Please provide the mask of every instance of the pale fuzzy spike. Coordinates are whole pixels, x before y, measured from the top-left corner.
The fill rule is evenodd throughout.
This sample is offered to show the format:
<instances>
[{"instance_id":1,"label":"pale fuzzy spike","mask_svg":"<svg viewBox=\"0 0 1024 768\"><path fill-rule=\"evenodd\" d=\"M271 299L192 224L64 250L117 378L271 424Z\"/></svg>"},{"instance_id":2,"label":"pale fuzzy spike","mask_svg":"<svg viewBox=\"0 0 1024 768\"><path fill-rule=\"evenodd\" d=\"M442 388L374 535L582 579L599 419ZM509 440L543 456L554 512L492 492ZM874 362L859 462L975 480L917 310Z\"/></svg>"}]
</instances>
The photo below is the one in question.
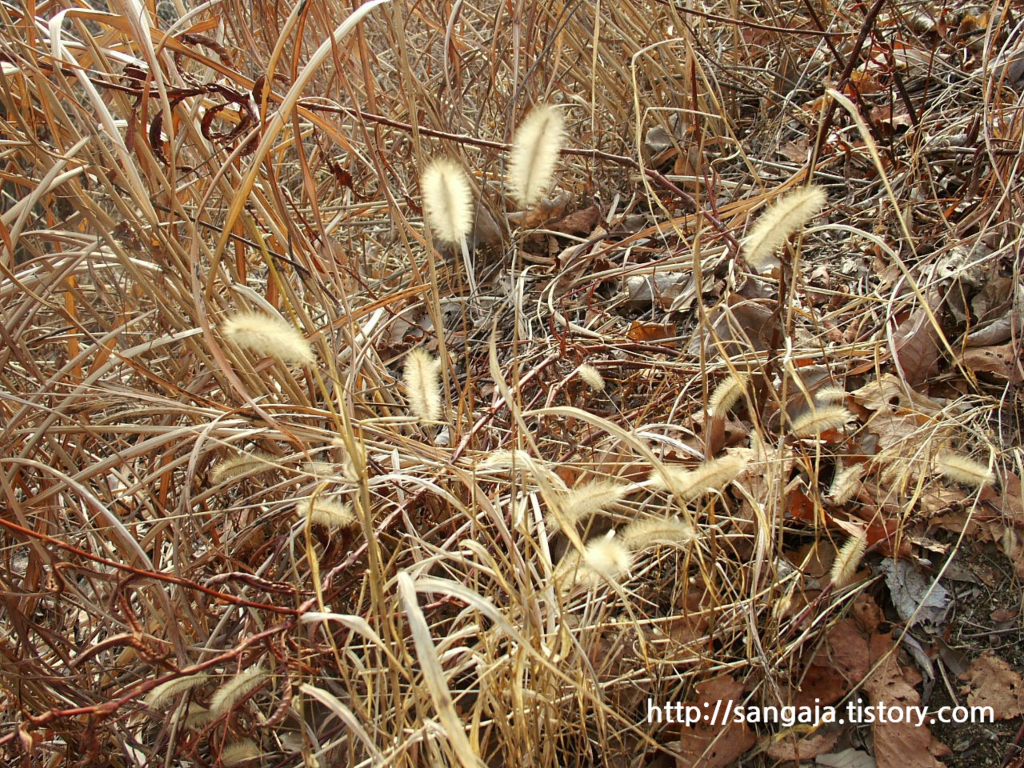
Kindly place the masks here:
<instances>
[{"instance_id":1,"label":"pale fuzzy spike","mask_svg":"<svg viewBox=\"0 0 1024 768\"><path fill-rule=\"evenodd\" d=\"M406 387L410 410L420 421L433 422L438 421L441 415L440 372L441 361L435 358L422 348L415 348L409 352L405 360L403 381Z\"/></svg>"},{"instance_id":2,"label":"pale fuzzy spike","mask_svg":"<svg viewBox=\"0 0 1024 768\"><path fill-rule=\"evenodd\" d=\"M262 754L259 748L255 742L249 739L243 739L226 746L220 754L220 759L223 765L227 768L231 768L242 765L261 758Z\"/></svg>"},{"instance_id":3,"label":"pale fuzzy spike","mask_svg":"<svg viewBox=\"0 0 1024 768\"><path fill-rule=\"evenodd\" d=\"M839 589L849 584L856 573L867 547L867 538L865 534L851 536L837 554L831 572L831 581L835 588Z\"/></svg>"},{"instance_id":4,"label":"pale fuzzy spike","mask_svg":"<svg viewBox=\"0 0 1024 768\"><path fill-rule=\"evenodd\" d=\"M746 459L733 455L728 455L721 458L709 461L692 470L685 470L679 467L666 466L665 469L669 476L668 483L658 470L652 472L650 479L655 488L669 490L678 495L685 501L695 499L707 493L723 488L741 474L747 463Z\"/></svg>"},{"instance_id":5,"label":"pale fuzzy spike","mask_svg":"<svg viewBox=\"0 0 1024 768\"><path fill-rule=\"evenodd\" d=\"M300 330L280 317L261 312L246 312L237 314L226 320L221 327L224 336L238 346L263 356L276 358L287 364L310 365L315 361L315 355L309 342Z\"/></svg>"},{"instance_id":6,"label":"pale fuzzy spike","mask_svg":"<svg viewBox=\"0 0 1024 768\"><path fill-rule=\"evenodd\" d=\"M827 406L804 412L792 420L790 432L797 437L815 437L830 429L839 429L855 419L854 415L843 406Z\"/></svg>"},{"instance_id":7,"label":"pale fuzzy spike","mask_svg":"<svg viewBox=\"0 0 1024 768\"><path fill-rule=\"evenodd\" d=\"M589 570L598 575L611 580L617 580L622 576L628 573L633 563L634 556L621 540L614 536L614 531L609 531L608 534L588 542L583 555L583 565Z\"/></svg>"},{"instance_id":8,"label":"pale fuzzy spike","mask_svg":"<svg viewBox=\"0 0 1024 768\"><path fill-rule=\"evenodd\" d=\"M301 500L296 508L301 517L313 525L331 529L351 527L359 522L353 513L351 504L338 502L328 499L317 497L318 498Z\"/></svg>"},{"instance_id":9,"label":"pale fuzzy spike","mask_svg":"<svg viewBox=\"0 0 1024 768\"><path fill-rule=\"evenodd\" d=\"M745 392L750 377L746 374L730 374L715 388L709 399L709 410L712 416L718 418L725 415Z\"/></svg>"},{"instance_id":10,"label":"pale fuzzy spike","mask_svg":"<svg viewBox=\"0 0 1024 768\"><path fill-rule=\"evenodd\" d=\"M260 666L254 666L241 672L223 684L216 690L211 698L209 710L213 715L218 717L228 711L239 701L250 693L270 676Z\"/></svg>"},{"instance_id":11,"label":"pale fuzzy spike","mask_svg":"<svg viewBox=\"0 0 1024 768\"><path fill-rule=\"evenodd\" d=\"M497 450L490 453L477 465L480 469L512 467L514 466L520 469L532 468L534 460L530 454L520 449L514 450Z\"/></svg>"},{"instance_id":12,"label":"pale fuzzy spike","mask_svg":"<svg viewBox=\"0 0 1024 768\"><path fill-rule=\"evenodd\" d=\"M832 503L837 504L843 504L854 496L860 487L860 479L864 473L864 466L860 464L854 464L836 473L829 491L829 496Z\"/></svg>"},{"instance_id":13,"label":"pale fuzzy spike","mask_svg":"<svg viewBox=\"0 0 1024 768\"><path fill-rule=\"evenodd\" d=\"M592 516L603 512L623 498L628 486L605 480L599 480L581 484L570 490L559 495L557 502L561 516L568 523L574 525ZM550 513L545 520L549 531L556 531L560 529L558 518Z\"/></svg>"},{"instance_id":14,"label":"pale fuzzy spike","mask_svg":"<svg viewBox=\"0 0 1024 768\"><path fill-rule=\"evenodd\" d=\"M192 703L189 707L183 722L185 728L196 730L202 728L212 722L213 716L208 709L197 704Z\"/></svg>"},{"instance_id":15,"label":"pale fuzzy spike","mask_svg":"<svg viewBox=\"0 0 1024 768\"><path fill-rule=\"evenodd\" d=\"M472 229L473 219L473 196L469 179L461 166L450 160L440 159L432 162L424 171L421 178L421 188L424 212L435 237L445 243L460 244Z\"/></svg>"},{"instance_id":16,"label":"pale fuzzy spike","mask_svg":"<svg viewBox=\"0 0 1024 768\"><path fill-rule=\"evenodd\" d=\"M314 460L304 463L304 472L316 479L330 479L334 474L334 464L330 461Z\"/></svg>"},{"instance_id":17,"label":"pale fuzzy spike","mask_svg":"<svg viewBox=\"0 0 1024 768\"><path fill-rule=\"evenodd\" d=\"M978 488L993 484L996 478L994 473L989 467L964 456L953 453L943 453L935 459L936 467L942 475L958 483Z\"/></svg>"},{"instance_id":18,"label":"pale fuzzy spike","mask_svg":"<svg viewBox=\"0 0 1024 768\"><path fill-rule=\"evenodd\" d=\"M815 394L815 400L820 403L844 403L848 394L843 387L838 385L824 387L818 390Z\"/></svg>"},{"instance_id":19,"label":"pale fuzzy spike","mask_svg":"<svg viewBox=\"0 0 1024 768\"><path fill-rule=\"evenodd\" d=\"M147 705L155 709L159 709L169 703L179 695L205 682L208 676L204 673L199 673L170 680L152 689L147 695L145 700Z\"/></svg>"},{"instance_id":20,"label":"pale fuzzy spike","mask_svg":"<svg viewBox=\"0 0 1024 768\"><path fill-rule=\"evenodd\" d=\"M793 234L799 230L824 207L827 201L827 194L823 188L816 186L808 186L796 190L784 196L772 204L760 217L744 242L744 249L746 260L750 266L756 269L769 260L780 246Z\"/></svg>"},{"instance_id":21,"label":"pale fuzzy spike","mask_svg":"<svg viewBox=\"0 0 1024 768\"><path fill-rule=\"evenodd\" d=\"M213 484L217 484L251 472L264 472L276 468L277 464L276 458L270 454L262 451L251 451L219 461L211 470L210 477Z\"/></svg>"},{"instance_id":22,"label":"pale fuzzy spike","mask_svg":"<svg viewBox=\"0 0 1024 768\"><path fill-rule=\"evenodd\" d=\"M663 544L686 544L693 538L693 532L689 525L684 522L677 516L669 517L649 517L633 521L621 533L621 541L630 551L639 551Z\"/></svg>"},{"instance_id":23,"label":"pale fuzzy spike","mask_svg":"<svg viewBox=\"0 0 1024 768\"><path fill-rule=\"evenodd\" d=\"M515 200L525 207L533 206L541 199L550 186L554 175L555 168L564 139L564 119L558 110L548 105L538 105L523 121L515 133L509 159L507 179L509 189Z\"/></svg>"},{"instance_id":24,"label":"pale fuzzy spike","mask_svg":"<svg viewBox=\"0 0 1024 768\"><path fill-rule=\"evenodd\" d=\"M593 391L599 393L605 391L605 382L599 371L595 367L585 364L579 367L576 372L580 379Z\"/></svg>"}]
</instances>

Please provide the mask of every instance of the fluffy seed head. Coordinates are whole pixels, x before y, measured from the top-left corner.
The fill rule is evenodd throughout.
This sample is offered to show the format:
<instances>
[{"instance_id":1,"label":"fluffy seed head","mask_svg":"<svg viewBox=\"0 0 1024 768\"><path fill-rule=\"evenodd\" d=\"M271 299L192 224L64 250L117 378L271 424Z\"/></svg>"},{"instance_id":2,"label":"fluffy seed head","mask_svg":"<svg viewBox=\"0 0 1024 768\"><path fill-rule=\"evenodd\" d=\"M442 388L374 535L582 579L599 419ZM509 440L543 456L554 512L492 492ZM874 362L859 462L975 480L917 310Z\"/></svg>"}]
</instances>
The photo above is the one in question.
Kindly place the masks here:
<instances>
[{"instance_id":1,"label":"fluffy seed head","mask_svg":"<svg viewBox=\"0 0 1024 768\"><path fill-rule=\"evenodd\" d=\"M239 701L245 697L260 685L269 675L260 666L254 666L241 672L223 684L214 692L210 702L210 712L218 717L228 711Z\"/></svg>"},{"instance_id":2,"label":"fluffy seed head","mask_svg":"<svg viewBox=\"0 0 1024 768\"><path fill-rule=\"evenodd\" d=\"M457 245L469 234L473 223L473 197L469 179L461 166L450 160L440 159L432 162L424 171L421 178L421 190L425 215L436 237L443 242Z\"/></svg>"},{"instance_id":3,"label":"fluffy seed head","mask_svg":"<svg viewBox=\"0 0 1024 768\"><path fill-rule=\"evenodd\" d=\"M961 455L953 453L944 453L936 458L936 467L941 474L955 482L978 488L993 484L995 480L995 476L992 470L987 466Z\"/></svg>"},{"instance_id":4,"label":"fluffy seed head","mask_svg":"<svg viewBox=\"0 0 1024 768\"><path fill-rule=\"evenodd\" d=\"M624 497L626 486L610 481L600 480L582 484L560 495L557 502L561 516L567 523L574 525L594 515L605 511ZM558 518L552 514L546 520L549 532L560 529Z\"/></svg>"},{"instance_id":5,"label":"fluffy seed head","mask_svg":"<svg viewBox=\"0 0 1024 768\"><path fill-rule=\"evenodd\" d=\"M560 112L549 105L536 106L515 132L508 163L507 182L510 191L515 200L525 207L535 205L549 188L564 139L564 121Z\"/></svg>"},{"instance_id":6,"label":"fluffy seed head","mask_svg":"<svg viewBox=\"0 0 1024 768\"><path fill-rule=\"evenodd\" d=\"M736 375L731 373L715 388L709 399L709 409L713 417L723 417L744 393L749 379L747 374Z\"/></svg>"},{"instance_id":7,"label":"fluffy seed head","mask_svg":"<svg viewBox=\"0 0 1024 768\"><path fill-rule=\"evenodd\" d=\"M779 247L794 233L799 230L825 206L828 196L823 188L815 186L808 186L796 190L784 196L772 204L761 216L751 230L744 243L744 249L747 262L756 269L768 261Z\"/></svg>"},{"instance_id":8,"label":"fluffy seed head","mask_svg":"<svg viewBox=\"0 0 1024 768\"><path fill-rule=\"evenodd\" d=\"M633 555L621 541L614 536L614 531L610 531L608 535L589 541L584 551L583 560L584 566L591 571L608 579L615 580L628 572L633 562Z\"/></svg>"},{"instance_id":9,"label":"fluffy seed head","mask_svg":"<svg viewBox=\"0 0 1024 768\"><path fill-rule=\"evenodd\" d=\"M261 451L252 451L225 459L219 462L211 469L210 476L214 485L251 472L260 473L274 469L277 465L277 460L271 454Z\"/></svg>"},{"instance_id":10,"label":"fluffy seed head","mask_svg":"<svg viewBox=\"0 0 1024 768\"><path fill-rule=\"evenodd\" d=\"M232 768L260 758L262 754L255 742L249 739L243 739L226 746L220 754L221 761L226 768Z\"/></svg>"},{"instance_id":11,"label":"fluffy seed head","mask_svg":"<svg viewBox=\"0 0 1024 768\"><path fill-rule=\"evenodd\" d=\"M622 543L631 551L643 550L662 544L684 544L690 541L693 535L692 529L676 515L669 517L650 517L636 520L628 525L621 533Z\"/></svg>"},{"instance_id":12,"label":"fluffy seed head","mask_svg":"<svg viewBox=\"0 0 1024 768\"><path fill-rule=\"evenodd\" d=\"M844 403L848 393L842 386L828 386L822 388L815 393L815 401L822 403Z\"/></svg>"},{"instance_id":13,"label":"fluffy seed head","mask_svg":"<svg viewBox=\"0 0 1024 768\"><path fill-rule=\"evenodd\" d=\"M804 412L791 421L791 433L797 437L815 437L830 429L840 429L855 418L853 414L842 406L827 406Z\"/></svg>"},{"instance_id":14,"label":"fluffy seed head","mask_svg":"<svg viewBox=\"0 0 1024 768\"><path fill-rule=\"evenodd\" d=\"M192 674L168 681L152 689L146 696L146 704L155 709L159 709L169 703L180 694L204 683L208 677L205 673Z\"/></svg>"},{"instance_id":15,"label":"fluffy seed head","mask_svg":"<svg viewBox=\"0 0 1024 768\"><path fill-rule=\"evenodd\" d=\"M863 534L851 536L837 554L831 572L831 581L837 590L847 585L855 574L867 547L867 537Z\"/></svg>"},{"instance_id":16,"label":"fluffy seed head","mask_svg":"<svg viewBox=\"0 0 1024 768\"><path fill-rule=\"evenodd\" d=\"M320 497L313 499L303 499L296 507L297 512L312 525L319 526L330 529L343 528L353 526L358 522L349 503L343 503Z\"/></svg>"},{"instance_id":17,"label":"fluffy seed head","mask_svg":"<svg viewBox=\"0 0 1024 768\"><path fill-rule=\"evenodd\" d=\"M419 420L431 422L439 420L441 413L441 402L439 374L441 362L422 348L415 348L408 353L405 361L403 378L407 391L410 409Z\"/></svg>"},{"instance_id":18,"label":"fluffy seed head","mask_svg":"<svg viewBox=\"0 0 1024 768\"><path fill-rule=\"evenodd\" d=\"M860 464L854 464L837 473L834 478L829 491L829 495L833 504L843 504L855 495L860 485L860 479L864 472L864 466Z\"/></svg>"},{"instance_id":19,"label":"fluffy seed head","mask_svg":"<svg viewBox=\"0 0 1024 768\"><path fill-rule=\"evenodd\" d=\"M656 489L669 490L678 495L685 501L695 499L705 494L722 488L739 476L747 464L746 458L736 455L729 455L707 462L693 470L685 470L679 467L666 466L667 479L657 470L652 472L650 479Z\"/></svg>"},{"instance_id":20,"label":"fluffy seed head","mask_svg":"<svg viewBox=\"0 0 1024 768\"><path fill-rule=\"evenodd\" d=\"M221 329L226 338L238 346L263 356L276 358L287 364L309 365L315 361L315 355L309 342L299 330L281 317L261 312L246 312L234 315L222 324Z\"/></svg>"},{"instance_id":21,"label":"fluffy seed head","mask_svg":"<svg viewBox=\"0 0 1024 768\"><path fill-rule=\"evenodd\" d=\"M580 379L594 392L603 392L605 389L605 382L599 371L595 367L585 364L579 367L576 372Z\"/></svg>"}]
</instances>

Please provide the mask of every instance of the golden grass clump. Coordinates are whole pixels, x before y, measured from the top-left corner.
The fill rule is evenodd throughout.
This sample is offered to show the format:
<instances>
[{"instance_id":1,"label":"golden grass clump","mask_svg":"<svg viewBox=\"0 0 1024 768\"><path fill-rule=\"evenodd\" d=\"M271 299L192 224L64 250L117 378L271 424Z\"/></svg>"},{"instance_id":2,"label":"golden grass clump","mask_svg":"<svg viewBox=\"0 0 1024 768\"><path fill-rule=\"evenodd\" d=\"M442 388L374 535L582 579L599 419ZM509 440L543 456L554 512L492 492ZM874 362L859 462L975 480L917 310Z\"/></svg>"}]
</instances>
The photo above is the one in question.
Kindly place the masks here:
<instances>
[{"instance_id":1,"label":"golden grass clump","mask_svg":"<svg viewBox=\"0 0 1024 768\"><path fill-rule=\"evenodd\" d=\"M618 581L629 572L634 560L634 555L626 545L616 536L614 531L609 531L607 535L601 536L588 542L583 555L583 565L591 572L603 578L613 581Z\"/></svg>"},{"instance_id":2,"label":"golden grass clump","mask_svg":"<svg viewBox=\"0 0 1024 768\"><path fill-rule=\"evenodd\" d=\"M516 201L527 208L539 202L550 186L564 138L564 120L560 111L549 105L538 105L521 123L515 134L508 164L507 179L509 190Z\"/></svg>"},{"instance_id":3,"label":"golden grass clump","mask_svg":"<svg viewBox=\"0 0 1024 768\"><path fill-rule=\"evenodd\" d=\"M287 364L306 365L312 364L316 358L309 341L297 328L280 317L261 312L243 312L232 316L222 324L221 329L226 338L240 347L266 357L273 357Z\"/></svg>"}]
</instances>

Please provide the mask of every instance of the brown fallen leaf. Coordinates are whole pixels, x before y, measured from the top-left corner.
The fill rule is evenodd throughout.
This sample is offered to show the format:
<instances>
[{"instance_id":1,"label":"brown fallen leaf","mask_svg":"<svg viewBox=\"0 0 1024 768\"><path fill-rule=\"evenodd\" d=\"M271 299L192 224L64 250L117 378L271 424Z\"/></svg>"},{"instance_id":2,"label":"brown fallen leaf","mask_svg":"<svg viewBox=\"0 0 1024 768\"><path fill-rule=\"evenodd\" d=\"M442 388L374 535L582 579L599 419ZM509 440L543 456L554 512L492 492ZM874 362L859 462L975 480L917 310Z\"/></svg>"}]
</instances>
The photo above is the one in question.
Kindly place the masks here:
<instances>
[{"instance_id":1,"label":"brown fallen leaf","mask_svg":"<svg viewBox=\"0 0 1024 768\"><path fill-rule=\"evenodd\" d=\"M722 723L701 722L693 726L682 726L680 736L680 752L682 756L677 758L676 768L724 768L737 760L756 744L756 736L744 722L736 722L735 718L730 718L730 722ZM737 702L742 695L743 686L728 674L698 684L697 688L698 698L694 703L703 712L713 712L718 702Z\"/></svg>"},{"instance_id":2,"label":"brown fallen leaf","mask_svg":"<svg viewBox=\"0 0 1024 768\"><path fill-rule=\"evenodd\" d=\"M870 644L871 663L878 665L866 680L864 688L873 705L882 705L889 716L885 723L877 719L871 725L877 768L944 768L944 764L936 758L950 753L949 748L934 738L926 725L918 725L913 712L906 708L920 705L920 696L911 683L907 681L900 666L891 633L872 636ZM895 709L903 710L902 722L892 722Z\"/></svg>"},{"instance_id":3,"label":"brown fallen leaf","mask_svg":"<svg viewBox=\"0 0 1024 768\"><path fill-rule=\"evenodd\" d=\"M797 763L813 759L819 755L827 752L833 748L839 739L840 732L805 734L797 732L796 729L789 729L774 736L773 742L765 751L768 756L776 760Z\"/></svg>"},{"instance_id":4,"label":"brown fallen leaf","mask_svg":"<svg viewBox=\"0 0 1024 768\"><path fill-rule=\"evenodd\" d=\"M966 671L959 678L969 684L960 691L966 694L968 703L971 707L980 706L991 707L995 719L1002 720L1014 718L1024 714L1024 680L1006 661L991 653L986 653L971 662Z\"/></svg>"},{"instance_id":5,"label":"brown fallen leaf","mask_svg":"<svg viewBox=\"0 0 1024 768\"><path fill-rule=\"evenodd\" d=\"M968 348L959 356L959 364L976 372L989 373L1000 379L1004 379L1012 383L1020 384L1022 376L1019 362L1013 343L1003 345Z\"/></svg>"},{"instance_id":6,"label":"brown fallen leaf","mask_svg":"<svg viewBox=\"0 0 1024 768\"><path fill-rule=\"evenodd\" d=\"M676 330L676 325L673 323L660 324L656 323L645 323L635 320L627 332L627 336L630 340L638 342L663 342L669 339L675 339L677 335ZM674 346L677 342L674 341L669 344Z\"/></svg>"}]
</instances>

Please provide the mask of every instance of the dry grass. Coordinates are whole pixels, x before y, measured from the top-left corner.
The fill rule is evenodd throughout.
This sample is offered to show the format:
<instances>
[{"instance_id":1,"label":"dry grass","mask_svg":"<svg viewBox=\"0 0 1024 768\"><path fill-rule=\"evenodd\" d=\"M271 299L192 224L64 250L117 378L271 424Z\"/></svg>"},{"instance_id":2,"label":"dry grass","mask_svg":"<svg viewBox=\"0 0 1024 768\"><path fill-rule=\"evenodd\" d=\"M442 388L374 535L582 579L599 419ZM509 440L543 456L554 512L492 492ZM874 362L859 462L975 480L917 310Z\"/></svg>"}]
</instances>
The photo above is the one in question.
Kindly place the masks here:
<instances>
[{"instance_id":1,"label":"dry grass","mask_svg":"<svg viewBox=\"0 0 1024 768\"><path fill-rule=\"evenodd\" d=\"M949 32L932 58L917 58L930 39L919 18L932 9L899 0L868 20L858 12L813 19L802 3L706 4L697 12L672 2L375 4L351 27L349 3L175 5L173 24L118 0L106 5L0 6L0 146L3 164L0 237L0 599L0 755L51 765L212 765L242 760L255 743L261 765L636 765L647 754L672 754L679 731L646 722L646 701L684 701L700 680L724 671L745 682L750 700L784 704L802 661L859 592L825 590L804 609L775 610L807 586L784 559L796 542L843 543L845 536L791 514L792 481L821 508L848 443L787 437L787 423L814 403L805 365L851 391L892 364L894 328L915 308L937 332L937 355L968 384L944 415L997 474L1019 444L1021 394L984 385L953 361L965 329L941 324L934 298L961 285L936 266L963 248L962 272L995 263L1019 283L1020 97L988 65L1009 46L1005 7L968 38ZM517 122L537 103L561 104L568 140L554 179L574 212L600 202L604 232L555 235L543 210L520 216L501 190L507 149ZM467 257L442 249L423 226L418 178L431 159L444 156L468 169L479 208L473 237L479 293L468 299ZM813 181L829 193L822 221L791 241L776 277L755 282L742 261L743 230L779 194ZM751 376L734 408L749 427L735 481L690 501L647 478L723 455L725 406L706 418L709 395L725 377ZM695 535L637 552L625 576L556 578L612 527L677 514ZM241 311L278 315L310 341L317 362L302 367L230 343L222 324ZM421 345L441 360L441 418L421 423L401 382L404 356ZM600 480L626 486L619 500L578 525L557 516L569 488ZM620 279L676 274L683 289L675 307L627 308ZM358 528L307 526L297 511L319 500L351 505ZM846 82L857 59L875 61L867 122ZM167 681L202 672L209 676L157 710L146 695ZM946 437L934 423L912 438L925 467ZM633 319L662 324L672 315L676 336L631 334ZM605 391L581 382L580 364L594 365ZM884 51L893 40L908 41L905 64ZM237 455L258 457L217 475L214 468ZM908 519L921 486L898 497Z\"/></svg>"}]
</instances>

